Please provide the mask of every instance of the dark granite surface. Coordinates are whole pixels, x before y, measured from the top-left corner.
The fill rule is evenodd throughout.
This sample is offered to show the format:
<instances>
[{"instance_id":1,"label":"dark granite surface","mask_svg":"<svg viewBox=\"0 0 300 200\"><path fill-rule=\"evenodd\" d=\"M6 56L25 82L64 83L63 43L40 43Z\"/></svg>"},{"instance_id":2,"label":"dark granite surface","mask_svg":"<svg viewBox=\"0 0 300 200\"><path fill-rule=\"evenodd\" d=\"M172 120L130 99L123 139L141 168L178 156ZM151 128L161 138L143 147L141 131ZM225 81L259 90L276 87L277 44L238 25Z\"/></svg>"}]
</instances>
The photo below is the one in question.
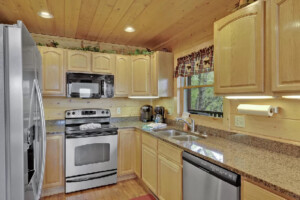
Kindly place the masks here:
<instances>
[{"instance_id":1,"label":"dark granite surface","mask_svg":"<svg viewBox=\"0 0 300 200\"><path fill-rule=\"evenodd\" d=\"M256 138L254 143L252 136L247 138L247 136L243 137L243 134L230 133L220 130L216 130L209 128L197 127L201 132L206 131L209 136L207 139L201 138L196 141L180 141L161 136L155 132L144 131L144 132L176 146L186 151L211 162L237 173L250 179L255 182L262 184L271 189L277 191L290 198L300 200L300 147L277 142L261 140ZM112 120L112 124L113 124L121 129L128 128L136 128L142 130L142 128L146 123L134 120ZM47 122L47 133L64 133L64 120L57 122ZM169 128L180 129L177 123L170 123ZM283 149L279 151L275 149ZM267 144L265 145L259 143L261 143Z\"/></svg>"},{"instance_id":2,"label":"dark granite surface","mask_svg":"<svg viewBox=\"0 0 300 200\"><path fill-rule=\"evenodd\" d=\"M65 120L46 120L46 133L49 134L64 134L65 130Z\"/></svg>"}]
</instances>

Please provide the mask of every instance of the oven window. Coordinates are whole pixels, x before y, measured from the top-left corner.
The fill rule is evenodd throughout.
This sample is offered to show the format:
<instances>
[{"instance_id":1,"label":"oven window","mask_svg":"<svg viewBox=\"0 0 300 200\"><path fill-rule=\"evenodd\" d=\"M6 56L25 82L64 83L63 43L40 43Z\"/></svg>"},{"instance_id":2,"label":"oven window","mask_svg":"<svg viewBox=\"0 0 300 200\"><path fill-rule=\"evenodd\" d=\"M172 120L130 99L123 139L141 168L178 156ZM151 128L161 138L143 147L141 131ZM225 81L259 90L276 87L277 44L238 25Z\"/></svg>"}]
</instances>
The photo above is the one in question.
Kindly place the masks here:
<instances>
[{"instance_id":1,"label":"oven window","mask_svg":"<svg viewBox=\"0 0 300 200\"><path fill-rule=\"evenodd\" d=\"M75 166L80 166L84 165L100 163L109 161L110 159L110 144L108 143L92 143L94 144L89 144L76 147L75 150Z\"/></svg>"}]
</instances>

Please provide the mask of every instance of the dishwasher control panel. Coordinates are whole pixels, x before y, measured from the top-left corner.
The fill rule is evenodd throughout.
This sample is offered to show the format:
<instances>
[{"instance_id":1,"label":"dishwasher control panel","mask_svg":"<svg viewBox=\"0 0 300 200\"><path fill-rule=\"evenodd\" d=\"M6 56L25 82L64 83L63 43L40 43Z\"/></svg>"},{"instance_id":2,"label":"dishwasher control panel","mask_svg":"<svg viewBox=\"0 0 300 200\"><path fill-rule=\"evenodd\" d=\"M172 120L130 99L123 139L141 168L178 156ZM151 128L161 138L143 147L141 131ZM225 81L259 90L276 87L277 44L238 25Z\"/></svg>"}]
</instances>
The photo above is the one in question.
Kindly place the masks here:
<instances>
[{"instance_id":1,"label":"dishwasher control panel","mask_svg":"<svg viewBox=\"0 0 300 200\"><path fill-rule=\"evenodd\" d=\"M185 152L183 152L183 160L184 160L196 166L197 167L202 169L208 173L209 173L231 184L236 186L240 186L240 175L237 174L219 166L200 158L193 155L189 153Z\"/></svg>"}]
</instances>

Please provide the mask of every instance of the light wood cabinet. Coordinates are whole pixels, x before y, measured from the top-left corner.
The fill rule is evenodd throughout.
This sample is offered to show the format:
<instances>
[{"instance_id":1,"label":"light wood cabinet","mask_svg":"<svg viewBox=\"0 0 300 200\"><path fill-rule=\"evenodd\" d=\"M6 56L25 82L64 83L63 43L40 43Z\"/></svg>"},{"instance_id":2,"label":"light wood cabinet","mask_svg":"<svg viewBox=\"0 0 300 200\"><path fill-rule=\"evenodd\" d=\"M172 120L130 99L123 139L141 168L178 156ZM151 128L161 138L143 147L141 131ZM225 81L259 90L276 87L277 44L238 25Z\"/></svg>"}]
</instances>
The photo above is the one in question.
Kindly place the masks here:
<instances>
[{"instance_id":1,"label":"light wood cabinet","mask_svg":"<svg viewBox=\"0 0 300 200\"><path fill-rule=\"evenodd\" d=\"M271 192L260 187L245 180L242 180L241 193L241 200L285 200L285 198L279 196Z\"/></svg>"},{"instance_id":2,"label":"light wood cabinet","mask_svg":"<svg viewBox=\"0 0 300 200\"><path fill-rule=\"evenodd\" d=\"M98 73L109 74L113 74L115 73L116 55L112 54L98 53L92 53L92 72Z\"/></svg>"},{"instance_id":3,"label":"light wood cabinet","mask_svg":"<svg viewBox=\"0 0 300 200\"><path fill-rule=\"evenodd\" d=\"M300 2L296 0L274 0L270 1L271 5L271 18L270 16L271 24L271 31L270 29L271 37L271 55L272 77L272 90L275 92L291 92L299 94L300 90L300 67L299 69L300 57L299 55L300 51L300 36L299 31L300 9Z\"/></svg>"},{"instance_id":4,"label":"light wood cabinet","mask_svg":"<svg viewBox=\"0 0 300 200\"><path fill-rule=\"evenodd\" d=\"M42 92L44 96L65 96L65 80L64 59L64 53L63 49L54 48L46 47L39 47L42 59L42 75L43 79Z\"/></svg>"},{"instance_id":5,"label":"light wood cabinet","mask_svg":"<svg viewBox=\"0 0 300 200\"><path fill-rule=\"evenodd\" d=\"M264 25L265 11L265 3L262 1L258 1L237 11L230 15L214 23L214 56L215 78L215 94L231 94L254 93L260 93L264 92L264 33L265 29Z\"/></svg>"},{"instance_id":6,"label":"light wood cabinet","mask_svg":"<svg viewBox=\"0 0 300 200\"><path fill-rule=\"evenodd\" d=\"M157 152L144 144L142 144L142 179L143 181L153 193L157 195Z\"/></svg>"},{"instance_id":7,"label":"light wood cabinet","mask_svg":"<svg viewBox=\"0 0 300 200\"><path fill-rule=\"evenodd\" d=\"M67 69L68 71L79 72L83 72L90 73L91 71L91 53L89 52L80 51L72 50L68 50L67 53Z\"/></svg>"},{"instance_id":8,"label":"light wood cabinet","mask_svg":"<svg viewBox=\"0 0 300 200\"><path fill-rule=\"evenodd\" d=\"M142 160L141 162L142 156L142 151L141 136L141 132L139 131L135 131L135 158L134 171L136 175L140 178L141 178Z\"/></svg>"},{"instance_id":9,"label":"light wood cabinet","mask_svg":"<svg viewBox=\"0 0 300 200\"><path fill-rule=\"evenodd\" d=\"M181 200L182 198L182 166L178 165L178 164L169 160L160 154L158 157L158 196L160 200Z\"/></svg>"},{"instance_id":10,"label":"light wood cabinet","mask_svg":"<svg viewBox=\"0 0 300 200\"><path fill-rule=\"evenodd\" d=\"M115 81L115 97L127 97L129 92L129 83L130 77L128 76L130 69L130 62L131 60L130 56L118 55L116 57L116 62Z\"/></svg>"},{"instance_id":11,"label":"light wood cabinet","mask_svg":"<svg viewBox=\"0 0 300 200\"><path fill-rule=\"evenodd\" d=\"M158 153L164 156L168 159L175 162L180 165L182 165L182 154L183 150L176 147L175 146L162 141L159 141L158 144Z\"/></svg>"},{"instance_id":12,"label":"light wood cabinet","mask_svg":"<svg viewBox=\"0 0 300 200\"><path fill-rule=\"evenodd\" d=\"M172 53L168 52L156 51L151 56L151 96L168 97L172 97L173 95L173 79L174 57Z\"/></svg>"},{"instance_id":13,"label":"light wood cabinet","mask_svg":"<svg viewBox=\"0 0 300 200\"><path fill-rule=\"evenodd\" d=\"M135 140L135 133L133 129L126 129L122 130L119 130L118 133L118 176L126 175L135 173L134 172L135 150L135 144L134 146Z\"/></svg>"},{"instance_id":14,"label":"light wood cabinet","mask_svg":"<svg viewBox=\"0 0 300 200\"><path fill-rule=\"evenodd\" d=\"M162 141L158 141L158 195L159 199L166 200L181 200L182 198L182 150L172 145Z\"/></svg>"},{"instance_id":15,"label":"light wood cabinet","mask_svg":"<svg viewBox=\"0 0 300 200\"><path fill-rule=\"evenodd\" d=\"M159 67L158 58L159 56L157 52L155 52L155 53L151 55L151 84L150 89L151 87L150 95L153 96L158 96L158 79ZM171 70L173 71L172 68Z\"/></svg>"},{"instance_id":16,"label":"light wood cabinet","mask_svg":"<svg viewBox=\"0 0 300 200\"><path fill-rule=\"evenodd\" d=\"M63 151L64 147L64 136L62 135L47 135L46 150L45 170L44 175L43 189L47 189L57 187L64 187L64 155Z\"/></svg>"},{"instance_id":17,"label":"light wood cabinet","mask_svg":"<svg viewBox=\"0 0 300 200\"><path fill-rule=\"evenodd\" d=\"M130 68L130 81L131 81L129 85L130 86L130 90L129 95L132 96L145 96L150 95L151 91L149 90L151 89L150 84L151 79L150 74L151 73L150 69L151 65L151 61L150 56L138 55L140 56L132 56L131 58L132 60Z\"/></svg>"}]
</instances>

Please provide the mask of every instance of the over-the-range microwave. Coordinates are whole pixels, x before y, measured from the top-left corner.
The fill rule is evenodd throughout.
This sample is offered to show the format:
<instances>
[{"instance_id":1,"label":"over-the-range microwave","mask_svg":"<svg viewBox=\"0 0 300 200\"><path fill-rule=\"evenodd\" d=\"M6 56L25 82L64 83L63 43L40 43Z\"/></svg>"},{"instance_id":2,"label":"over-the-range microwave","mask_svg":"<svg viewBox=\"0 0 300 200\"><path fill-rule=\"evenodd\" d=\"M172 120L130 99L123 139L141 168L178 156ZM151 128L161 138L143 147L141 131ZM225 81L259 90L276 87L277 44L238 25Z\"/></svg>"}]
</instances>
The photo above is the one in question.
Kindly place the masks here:
<instances>
[{"instance_id":1,"label":"over-the-range microwave","mask_svg":"<svg viewBox=\"0 0 300 200\"><path fill-rule=\"evenodd\" d=\"M66 77L67 89L67 97L76 98L92 98L96 99L101 98L112 98L114 95L114 75L93 74L79 73L67 73Z\"/></svg>"}]
</instances>

